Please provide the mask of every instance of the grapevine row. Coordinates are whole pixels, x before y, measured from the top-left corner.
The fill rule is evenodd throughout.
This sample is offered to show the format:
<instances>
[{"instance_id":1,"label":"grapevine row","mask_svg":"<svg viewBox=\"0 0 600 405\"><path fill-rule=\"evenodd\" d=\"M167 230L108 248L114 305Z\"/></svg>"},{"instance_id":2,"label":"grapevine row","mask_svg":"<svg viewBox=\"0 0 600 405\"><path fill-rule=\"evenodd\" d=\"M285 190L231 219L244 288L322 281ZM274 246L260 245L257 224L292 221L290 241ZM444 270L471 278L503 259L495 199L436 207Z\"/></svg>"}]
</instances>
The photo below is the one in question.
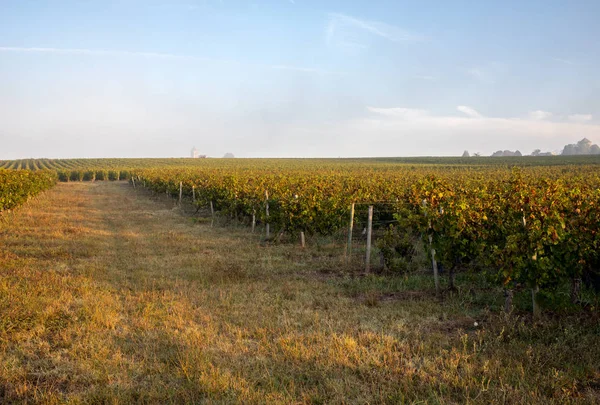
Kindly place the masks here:
<instances>
[{"instance_id":1,"label":"grapevine row","mask_svg":"<svg viewBox=\"0 0 600 405\"><path fill-rule=\"evenodd\" d=\"M400 167L376 170L363 167L348 166L344 168L270 170L254 167L238 168L181 168L143 169L134 171L134 176L156 192L177 195L181 183L184 195L195 198L198 205L212 204L215 208L239 218L255 216L258 220L291 233L301 232L327 234L346 226L350 206L354 201L376 205L382 201L394 207L395 218L406 231L422 236L425 243L435 249L437 258L452 274L454 270L470 268L483 272L491 279L510 290L513 286L526 286L535 290L552 288L567 280L577 283L584 273L595 272L600 266L600 236L597 229L600 219L600 179L594 166L552 167L535 167L510 170L496 167L470 168ZM269 218L265 209L268 202Z\"/></svg>"},{"instance_id":2,"label":"grapevine row","mask_svg":"<svg viewBox=\"0 0 600 405\"><path fill-rule=\"evenodd\" d=\"M9 170L0 169L0 212L12 209L20 205L41 192L50 188L56 183L57 177L56 173L52 171Z\"/></svg>"}]
</instances>

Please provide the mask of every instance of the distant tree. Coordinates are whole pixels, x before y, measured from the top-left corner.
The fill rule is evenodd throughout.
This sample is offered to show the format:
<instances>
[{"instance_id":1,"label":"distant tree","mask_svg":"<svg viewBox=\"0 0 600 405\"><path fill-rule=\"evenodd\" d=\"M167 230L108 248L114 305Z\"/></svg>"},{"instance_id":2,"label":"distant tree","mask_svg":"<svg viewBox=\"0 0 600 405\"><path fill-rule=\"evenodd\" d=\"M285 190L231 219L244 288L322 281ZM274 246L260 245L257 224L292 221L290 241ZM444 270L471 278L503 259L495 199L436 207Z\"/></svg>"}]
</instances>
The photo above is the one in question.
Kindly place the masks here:
<instances>
[{"instance_id":1,"label":"distant tree","mask_svg":"<svg viewBox=\"0 0 600 405\"><path fill-rule=\"evenodd\" d=\"M569 144L565 146L562 152L562 155L581 155L600 154L600 148L597 144L592 144L590 140L585 137L576 144Z\"/></svg>"},{"instance_id":2,"label":"distant tree","mask_svg":"<svg viewBox=\"0 0 600 405\"><path fill-rule=\"evenodd\" d=\"M468 151L466 150L465 150L462 155L462 157L467 158L465 157L470 157L470 155Z\"/></svg>"},{"instance_id":3,"label":"distant tree","mask_svg":"<svg viewBox=\"0 0 600 405\"><path fill-rule=\"evenodd\" d=\"M517 150L514 152L507 150L502 151L500 150L495 152L490 156L495 157L505 157L522 156L521 152Z\"/></svg>"},{"instance_id":4,"label":"distant tree","mask_svg":"<svg viewBox=\"0 0 600 405\"><path fill-rule=\"evenodd\" d=\"M226 153L224 156L224 158L234 158L235 156L231 153Z\"/></svg>"},{"instance_id":5,"label":"distant tree","mask_svg":"<svg viewBox=\"0 0 600 405\"><path fill-rule=\"evenodd\" d=\"M479 152L475 152L474 155L474 157L480 157L481 155L481 153Z\"/></svg>"}]
</instances>

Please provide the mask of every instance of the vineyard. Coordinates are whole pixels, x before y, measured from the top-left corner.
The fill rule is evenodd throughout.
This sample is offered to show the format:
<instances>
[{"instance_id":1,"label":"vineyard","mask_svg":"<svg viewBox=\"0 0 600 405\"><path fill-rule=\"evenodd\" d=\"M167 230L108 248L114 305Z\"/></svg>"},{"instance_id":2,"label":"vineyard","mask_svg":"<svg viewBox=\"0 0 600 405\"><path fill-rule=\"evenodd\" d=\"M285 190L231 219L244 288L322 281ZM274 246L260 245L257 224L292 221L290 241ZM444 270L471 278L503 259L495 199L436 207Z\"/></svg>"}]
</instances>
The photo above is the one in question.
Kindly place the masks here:
<instances>
[{"instance_id":1,"label":"vineyard","mask_svg":"<svg viewBox=\"0 0 600 405\"><path fill-rule=\"evenodd\" d=\"M333 235L346 232L357 223L364 229L369 220L366 209L353 214L355 206L372 207L373 232L378 236L376 246L383 269L402 272L408 270L402 265L412 253L409 241L420 240L433 269L436 292L440 293L440 272L447 273L447 289L456 290L455 274L465 272L480 275L505 290L507 312L511 309L513 290L531 290L533 311L539 313L537 294L541 292L546 301L562 300L558 291L566 285L570 285L570 301L574 304L580 303L583 283L598 286L600 263L600 209L600 178L597 158L586 157L554 160L525 158L513 160L478 159L465 164L465 159L450 158L269 160L251 159L235 160L197 159L86 159L64 160L35 159L0 162L3 168L32 170L31 178L39 178L33 189L24 189L18 197L13 190L10 198L17 202L48 186L54 179L46 170L54 170L60 181L128 180L155 193L188 200L200 209L204 208L253 227L266 227L265 239L281 238L284 234L290 239L314 235ZM5 175L27 176L30 171L5 171ZM352 251L352 234L345 253ZM374 257L369 255L366 260L368 269Z\"/></svg>"},{"instance_id":2,"label":"vineyard","mask_svg":"<svg viewBox=\"0 0 600 405\"><path fill-rule=\"evenodd\" d=\"M342 168L289 169L281 172L267 168L149 169L134 171L134 178L157 193L187 196L200 206L208 206L247 223L268 224L277 233L330 235L348 226L352 205L358 203L372 205L377 224L388 224L381 251L387 264L392 264L394 252L402 252L399 241L407 235L419 237L431 253L434 269L438 263L449 272L449 289L455 289L454 278L457 271L476 271L506 289L507 299L506 308L510 309L513 288L528 288L534 292L533 308L537 312L535 295L538 291L551 292L566 282L571 283L571 301L579 303L582 279L597 281L600 265L598 224L600 220L600 178L595 167L584 166L507 168L488 167L470 168L403 167L371 169L359 166L348 165ZM436 287L439 293L439 281L436 274ZM366 223L363 217L354 220Z\"/></svg>"},{"instance_id":3,"label":"vineyard","mask_svg":"<svg viewBox=\"0 0 600 405\"><path fill-rule=\"evenodd\" d=\"M0 402L63 403L337 403L341 400L372 403L597 403L600 395L600 356L598 345L600 182L597 160L587 159L530 160L526 158L462 162L458 159L106 159L5 161L0 172L0 195L13 206L62 180L58 185L0 220L0 364Z\"/></svg>"}]
</instances>

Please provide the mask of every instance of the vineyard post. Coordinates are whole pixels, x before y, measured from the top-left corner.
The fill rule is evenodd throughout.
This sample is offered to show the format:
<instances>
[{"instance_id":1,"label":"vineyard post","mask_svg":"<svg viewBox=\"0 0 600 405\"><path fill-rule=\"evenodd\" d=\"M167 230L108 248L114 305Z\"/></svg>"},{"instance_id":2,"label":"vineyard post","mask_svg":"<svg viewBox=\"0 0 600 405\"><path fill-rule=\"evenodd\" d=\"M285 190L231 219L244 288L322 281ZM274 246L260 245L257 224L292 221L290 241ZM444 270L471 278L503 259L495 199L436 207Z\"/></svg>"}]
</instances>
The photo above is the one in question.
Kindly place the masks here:
<instances>
[{"instance_id":1,"label":"vineyard post","mask_svg":"<svg viewBox=\"0 0 600 405\"><path fill-rule=\"evenodd\" d=\"M192 200L195 204L196 201L195 192L195 186L192 186Z\"/></svg>"},{"instance_id":2,"label":"vineyard post","mask_svg":"<svg viewBox=\"0 0 600 405\"><path fill-rule=\"evenodd\" d=\"M531 289L532 294L533 314L535 318L539 318L541 314L540 306L539 305L537 299L537 295L539 291L539 287L540 286L536 285Z\"/></svg>"},{"instance_id":3,"label":"vineyard post","mask_svg":"<svg viewBox=\"0 0 600 405\"><path fill-rule=\"evenodd\" d=\"M436 294L439 294L439 278L437 262L435 258L436 251L435 250L432 246L432 237L433 236L429 235L430 252L431 254L432 266L434 275L434 279Z\"/></svg>"},{"instance_id":4,"label":"vineyard post","mask_svg":"<svg viewBox=\"0 0 600 405\"><path fill-rule=\"evenodd\" d=\"M300 233L301 245L302 248L305 248L305 234L302 230Z\"/></svg>"},{"instance_id":5,"label":"vineyard post","mask_svg":"<svg viewBox=\"0 0 600 405\"><path fill-rule=\"evenodd\" d=\"M371 247L372 231L373 209L373 205L369 206L368 216L367 239L366 257L366 261L365 272L368 274L370 271L370 265Z\"/></svg>"},{"instance_id":6,"label":"vineyard post","mask_svg":"<svg viewBox=\"0 0 600 405\"><path fill-rule=\"evenodd\" d=\"M353 227L354 219L355 207L355 203L351 203L350 216L350 220L349 224L348 237L346 253L347 259L349 261L351 256L352 250L352 239Z\"/></svg>"},{"instance_id":7,"label":"vineyard post","mask_svg":"<svg viewBox=\"0 0 600 405\"><path fill-rule=\"evenodd\" d=\"M132 177L131 181L132 179L132 183L134 190L136 186L135 183L135 178Z\"/></svg>"},{"instance_id":8,"label":"vineyard post","mask_svg":"<svg viewBox=\"0 0 600 405\"><path fill-rule=\"evenodd\" d=\"M254 207L252 217L252 233L256 232L255 231L256 221L256 210Z\"/></svg>"},{"instance_id":9,"label":"vineyard post","mask_svg":"<svg viewBox=\"0 0 600 405\"><path fill-rule=\"evenodd\" d=\"M509 288L505 288L504 293L505 298L504 311L505 313L510 314L512 311L513 294L513 290Z\"/></svg>"},{"instance_id":10,"label":"vineyard post","mask_svg":"<svg viewBox=\"0 0 600 405\"><path fill-rule=\"evenodd\" d=\"M182 182L180 182L179 193L179 202L180 206L182 202L182 197L183 189Z\"/></svg>"},{"instance_id":11,"label":"vineyard post","mask_svg":"<svg viewBox=\"0 0 600 405\"><path fill-rule=\"evenodd\" d=\"M213 227L214 223L214 207L212 199L210 202L211 219L211 227Z\"/></svg>"},{"instance_id":12,"label":"vineyard post","mask_svg":"<svg viewBox=\"0 0 600 405\"><path fill-rule=\"evenodd\" d=\"M270 235L269 213L269 196L268 189L266 192L265 190L266 208L266 239L269 239Z\"/></svg>"}]
</instances>

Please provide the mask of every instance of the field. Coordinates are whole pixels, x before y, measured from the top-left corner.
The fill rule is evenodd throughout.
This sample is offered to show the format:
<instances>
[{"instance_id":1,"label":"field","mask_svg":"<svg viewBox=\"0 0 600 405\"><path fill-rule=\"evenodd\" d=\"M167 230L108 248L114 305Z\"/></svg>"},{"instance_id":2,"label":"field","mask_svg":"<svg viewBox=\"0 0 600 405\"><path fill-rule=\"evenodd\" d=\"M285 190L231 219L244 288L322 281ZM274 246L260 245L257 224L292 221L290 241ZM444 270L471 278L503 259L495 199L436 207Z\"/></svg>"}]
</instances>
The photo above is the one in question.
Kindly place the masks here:
<instances>
[{"instance_id":1,"label":"field","mask_svg":"<svg viewBox=\"0 0 600 405\"><path fill-rule=\"evenodd\" d=\"M599 296L584 282L573 301L572 281L591 274L597 258L597 159L525 160L434 160L258 161L80 160L49 164L2 162L4 168L57 171L62 183L0 217L0 402L66 403L600 403ZM397 247L398 229L411 229L409 242L417 246L411 267L395 268L393 257L365 274L364 263L349 262L344 253L350 202L370 204L377 209L374 246L382 258ZM444 272L436 291L428 249L435 246L439 263L454 263L453 251L463 254L452 284ZM542 313L532 314L531 288L542 288L537 299ZM517 186L527 201L527 221L517 199L511 199ZM493 262L481 261L490 252L477 250L493 242L499 250L489 254ZM504 313L506 291L514 295L512 312ZM517 240L517 246L497 242L506 235ZM306 233L306 248L298 245L298 232ZM271 224L273 237L265 237L264 226ZM459 215L463 202L474 208ZM363 211L356 216L356 224L364 224ZM484 216L493 224L476 225ZM251 231L250 217L255 218L256 232ZM509 209L520 228L513 227ZM530 246L539 256L531 259Z\"/></svg>"}]
</instances>

